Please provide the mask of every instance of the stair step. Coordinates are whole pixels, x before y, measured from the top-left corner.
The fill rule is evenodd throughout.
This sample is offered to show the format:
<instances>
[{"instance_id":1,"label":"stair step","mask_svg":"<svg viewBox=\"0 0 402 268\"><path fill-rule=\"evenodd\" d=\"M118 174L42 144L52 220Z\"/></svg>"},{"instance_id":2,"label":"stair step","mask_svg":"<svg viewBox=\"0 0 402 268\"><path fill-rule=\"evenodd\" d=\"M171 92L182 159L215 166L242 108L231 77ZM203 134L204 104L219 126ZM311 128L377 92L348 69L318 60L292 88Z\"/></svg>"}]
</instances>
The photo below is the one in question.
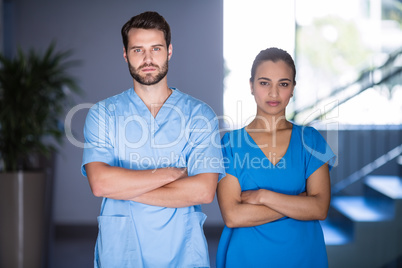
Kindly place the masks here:
<instances>
[{"instance_id":1,"label":"stair step","mask_svg":"<svg viewBox=\"0 0 402 268\"><path fill-rule=\"evenodd\" d=\"M396 176L367 176L365 180L365 184L384 195L390 198L395 199L402 199L402 181L400 177Z\"/></svg>"},{"instance_id":2,"label":"stair step","mask_svg":"<svg viewBox=\"0 0 402 268\"><path fill-rule=\"evenodd\" d=\"M392 219L393 216L390 209L383 209L384 204L379 201L363 197L364 196L339 196L337 197L333 197L331 203L332 206L351 220L357 222L371 222L386 221Z\"/></svg>"},{"instance_id":3,"label":"stair step","mask_svg":"<svg viewBox=\"0 0 402 268\"><path fill-rule=\"evenodd\" d=\"M352 237L346 233L343 229L339 227L335 224L330 221L330 220L326 219L326 220L320 222L323 232L326 246L327 245L343 245L348 243L352 241Z\"/></svg>"}]
</instances>

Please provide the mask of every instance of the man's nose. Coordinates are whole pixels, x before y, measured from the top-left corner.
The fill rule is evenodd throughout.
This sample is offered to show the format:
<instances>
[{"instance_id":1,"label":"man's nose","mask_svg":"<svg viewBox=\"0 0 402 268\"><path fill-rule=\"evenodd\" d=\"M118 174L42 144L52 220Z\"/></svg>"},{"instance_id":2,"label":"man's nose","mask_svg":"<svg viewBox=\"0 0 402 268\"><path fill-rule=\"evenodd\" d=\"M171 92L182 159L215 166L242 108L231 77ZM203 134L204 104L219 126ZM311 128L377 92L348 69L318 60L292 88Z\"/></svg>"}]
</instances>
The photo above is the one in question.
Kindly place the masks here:
<instances>
[{"instance_id":1,"label":"man's nose","mask_svg":"<svg viewBox=\"0 0 402 268\"><path fill-rule=\"evenodd\" d=\"M144 56L144 62L149 63L153 62L152 61L152 56L151 52L147 51L145 51Z\"/></svg>"}]
</instances>

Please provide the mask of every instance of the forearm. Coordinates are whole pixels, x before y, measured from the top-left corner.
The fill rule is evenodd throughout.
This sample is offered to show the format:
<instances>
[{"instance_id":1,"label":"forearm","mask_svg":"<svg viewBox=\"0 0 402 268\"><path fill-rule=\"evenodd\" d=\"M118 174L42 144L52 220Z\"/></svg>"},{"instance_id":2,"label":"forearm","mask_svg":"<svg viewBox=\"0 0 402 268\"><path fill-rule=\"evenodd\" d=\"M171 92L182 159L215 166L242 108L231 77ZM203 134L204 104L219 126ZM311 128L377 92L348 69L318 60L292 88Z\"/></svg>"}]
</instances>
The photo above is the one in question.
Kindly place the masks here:
<instances>
[{"instance_id":1,"label":"forearm","mask_svg":"<svg viewBox=\"0 0 402 268\"><path fill-rule=\"evenodd\" d=\"M322 220L326 218L328 210L329 204L329 200L326 200L326 198L319 195L308 196L294 195L289 195L278 193L272 191L266 190L259 190L260 194L259 203L268 207L291 218L299 220Z\"/></svg>"},{"instance_id":2,"label":"forearm","mask_svg":"<svg viewBox=\"0 0 402 268\"><path fill-rule=\"evenodd\" d=\"M271 222L279 219L285 216L284 215L267 207L263 205L248 204L242 203L238 203L231 208L226 211L221 208L223 218L226 224L229 228L248 227L256 226Z\"/></svg>"},{"instance_id":3,"label":"forearm","mask_svg":"<svg viewBox=\"0 0 402 268\"><path fill-rule=\"evenodd\" d=\"M185 175L185 171L181 169L171 168L167 168L148 170L134 170L118 167L110 166L104 163L96 162L86 164L86 169L90 185L93 193L96 196L122 200L130 200L140 195L158 188L172 182L180 177Z\"/></svg>"},{"instance_id":4,"label":"forearm","mask_svg":"<svg viewBox=\"0 0 402 268\"><path fill-rule=\"evenodd\" d=\"M165 207L173 207L171 208L185 207L202 204L211 203L213 200L216 189L218 174L214 173L204 173L193 176L182 178L171 183L165 185L161 187L145 193L130 200L150 205Z\"/></svg>"},{"instance_id":5,"label":"forearm","mask_svg":"<svg viewBox=\"0 0 402 268\"><path fill-rule=\"evenodd\" d=\"M288 217L299 220L322 220L327 217L330 201L330 181L328 167L326 164L319 168L307 179L306 192L299 195L289 195L275 192L268 190L262 189L254 191L248 191L242 192L241 197L242 202L252 204L264 205Z\"/></svg>"}]
</instances>

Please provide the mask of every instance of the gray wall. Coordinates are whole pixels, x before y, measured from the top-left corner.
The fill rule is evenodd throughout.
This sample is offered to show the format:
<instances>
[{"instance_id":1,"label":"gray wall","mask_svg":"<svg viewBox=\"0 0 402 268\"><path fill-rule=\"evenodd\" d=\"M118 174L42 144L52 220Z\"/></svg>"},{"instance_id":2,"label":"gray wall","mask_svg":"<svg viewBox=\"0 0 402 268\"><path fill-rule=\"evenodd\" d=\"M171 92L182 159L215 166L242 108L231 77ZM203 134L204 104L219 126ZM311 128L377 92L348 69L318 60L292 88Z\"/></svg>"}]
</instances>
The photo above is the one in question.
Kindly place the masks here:
<instances>
[{"instance_id":1,"label":"gray wall","mask_svg":"<svg viewBox=\"0 0 402 268\"><path fill-rule=\"evenodd\" d=\"M122 25L132 16L147 10L155 10L164 16L170 24L172 31L173 57L170 62L168 78L169 86L173 86L208 103L215 111L217 115L222 115L223 107L223 0L113 0L84 1L80 0L3 0L11 18L6 26L13 30L11 35L5 37L8 47L20 46L24 49L33 48L44 50L52 40L57 41L57 49L74 49L73 58L81 60L81 65L71 70L72 74L76 76L85 92L85 96L76 99L76 104L93 103L132 87L132 80L124 61L120 30ZM82 157L82 149L74 145L66 138L65 142L56 158L56 164L54 188L54 217L56 224L96 224L96 218L99 213L101 199L92 195L86 178L81 175L80 168ZM71 122L72 131L76 142L83 142L82 130L87 109L83 109L75 113ZM208 218L206 224L220 223L221 219L216 202L205 207Z\"/></svg>"},{"instance_id":2,"label":"gray wall","mask_svg":"<svg viewBox=\"0 0 402 268\"><path fill-rule=\"evenodd\" d=\"M3 39L4 34L3 29L4 25L3 20L4 22L3 9L3 0L0 0L0 51L4 51L3 50L4 37Z\"/></svg>"}]
</instances>

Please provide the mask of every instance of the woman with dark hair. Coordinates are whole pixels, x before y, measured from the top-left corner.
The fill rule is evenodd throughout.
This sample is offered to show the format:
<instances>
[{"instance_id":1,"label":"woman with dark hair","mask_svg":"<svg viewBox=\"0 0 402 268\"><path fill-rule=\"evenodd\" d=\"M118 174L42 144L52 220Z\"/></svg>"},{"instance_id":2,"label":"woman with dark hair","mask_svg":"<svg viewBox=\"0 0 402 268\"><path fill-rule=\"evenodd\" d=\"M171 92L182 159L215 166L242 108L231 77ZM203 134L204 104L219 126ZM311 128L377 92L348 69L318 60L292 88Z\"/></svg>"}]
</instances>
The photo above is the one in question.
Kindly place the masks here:
<instances>
[{"instance_id":1,"label":"woman with dark hair","mask_svg":"<svg viewBox=\"0 0 402 268\"><path fill-rule=\"evenodd\" d=\"M269 48L260 52L254 61L251 72L250 87L257 105L257 114L253 121L245 127L225 134L222 140L226 176L219 181L217 191L218 200L225 225L219 244L217 258L217 267L328 267L326 251L323 234L319 221L326 218L330 202L330 177L329 172L335 161L335 155L319 132L312 127L300 126L286 120L285 115L286 108L293 95L295 85L296 69L292 58L286 51L276 48Z\"/></svg>"}]
</instances>

